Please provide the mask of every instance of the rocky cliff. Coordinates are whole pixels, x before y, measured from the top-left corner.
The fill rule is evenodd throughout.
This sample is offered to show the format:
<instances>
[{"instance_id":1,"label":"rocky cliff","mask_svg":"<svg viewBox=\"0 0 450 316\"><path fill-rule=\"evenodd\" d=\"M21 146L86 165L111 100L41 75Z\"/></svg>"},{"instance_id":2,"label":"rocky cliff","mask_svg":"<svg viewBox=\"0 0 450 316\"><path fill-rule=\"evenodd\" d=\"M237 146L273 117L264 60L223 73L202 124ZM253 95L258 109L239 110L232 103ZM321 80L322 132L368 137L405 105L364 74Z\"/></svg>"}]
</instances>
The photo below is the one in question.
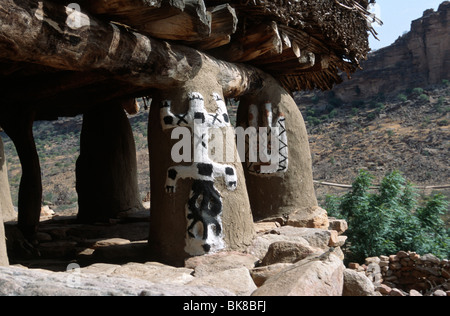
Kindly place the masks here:
<instances>
[{"instance_id":1,"label":"rocky cliff","mask_svg":"<svg viewBox=\"0 0 450 316\"><path fill-rule=\"evenodd\" d=\"M439 83L446 79L450 79L450 22L450 1L445 1L440 6L437 12L432 9L425 11L422 17L412 22L410 31L402 36L393 44L370 54L367 61L361 63L364 70L356 73L353 77L334 89L335 95L345 101L351 101L374 97L382 93L387 94L395 94L408 88L423 87Z\"/></svg>"}]
</instances>

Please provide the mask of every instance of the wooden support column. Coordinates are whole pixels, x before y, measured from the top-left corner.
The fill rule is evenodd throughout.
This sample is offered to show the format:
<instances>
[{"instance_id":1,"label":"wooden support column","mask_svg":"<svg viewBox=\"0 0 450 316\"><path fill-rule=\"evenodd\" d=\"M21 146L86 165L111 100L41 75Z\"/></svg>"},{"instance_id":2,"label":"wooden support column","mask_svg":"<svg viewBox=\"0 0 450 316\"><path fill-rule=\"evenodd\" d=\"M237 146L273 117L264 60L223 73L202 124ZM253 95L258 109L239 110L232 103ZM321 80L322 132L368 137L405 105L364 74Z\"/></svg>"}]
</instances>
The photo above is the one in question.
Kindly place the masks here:
<instances>
[{"instance_id":1,"label":"wooden support column","mask_svg":"<svg viewBox=\"0 0 450 316\"><path fill-rule=\"evenodd\" d=\"M81 222L107 222L112 218L116 218L120 212L135 208L140 209L141 205L137 179L137 171L136 152L133 135L129 121L120 103L113 103L95 108L83 114L83 124L81 136L80 154L76 166L76 187L78 194L79 211L78 218Z\"/></svg>"},{"instance_id":2,"label":"wooden support column","mask_svg":"<svg viewBox=\"0 0 450 316\"><path fill-rule=\"evenodd\" d=\"M33 110L25 109L9 108L10 111L0 113L0 124L14 143L22 166L22 175L19 188L18 205L19 212L18 217L18 224L19 228L27 239L35 244L35 236L40 217L42 196L41 167L35 144L32 130L35 114Z\"/></svg>"}]
</instances>

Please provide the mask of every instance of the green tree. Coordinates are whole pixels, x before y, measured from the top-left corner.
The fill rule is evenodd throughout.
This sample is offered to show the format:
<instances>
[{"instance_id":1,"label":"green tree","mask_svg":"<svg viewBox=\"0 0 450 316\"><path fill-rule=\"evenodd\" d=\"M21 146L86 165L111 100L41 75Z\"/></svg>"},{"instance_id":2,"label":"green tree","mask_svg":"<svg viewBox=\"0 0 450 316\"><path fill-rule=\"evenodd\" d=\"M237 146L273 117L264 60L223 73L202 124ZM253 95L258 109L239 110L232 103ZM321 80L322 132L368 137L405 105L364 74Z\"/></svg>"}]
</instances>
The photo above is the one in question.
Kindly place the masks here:
<instances>
[{"instance_id":1,"label":"green tree","mask_svg":"<svg viewBox=\"0 0 450 316\"><path fill-rule=\"evenodd\" d=\"M448 203L443 195L435 195L427 198L422 204L418 202L418 196L409 182L397 170L389 174L382 180L379 191L373 192L372 183L374 178L368 171L361 171L352 186L352 191L341 197L327 196L325 203L327 209L332 216L343 218L348 222L349 228L346 233L348 237L347 248L347 260L361 262L368 257L395 253L401 250L415 251L421 254L432 253L442 258L448 258L450 254L450 236L441 217L447 210Z\"/></svg>"}]
</instances>

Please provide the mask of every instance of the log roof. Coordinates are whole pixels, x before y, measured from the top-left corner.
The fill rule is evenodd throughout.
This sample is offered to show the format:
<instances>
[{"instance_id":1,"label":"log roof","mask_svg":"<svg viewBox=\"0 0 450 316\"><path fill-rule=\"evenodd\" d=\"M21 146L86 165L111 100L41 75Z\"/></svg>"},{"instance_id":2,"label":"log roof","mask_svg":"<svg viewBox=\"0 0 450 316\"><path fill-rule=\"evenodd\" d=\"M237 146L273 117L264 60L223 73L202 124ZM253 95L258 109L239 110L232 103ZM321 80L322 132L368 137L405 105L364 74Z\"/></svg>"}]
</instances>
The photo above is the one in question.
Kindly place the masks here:
<instances>
[{"instance_id":1,"label":"log roof","mask_svg":"<svg viewBox=\"0 0 450 316\"><path fill-rule=\"evenodd\" d=\"M0 100L0 110L6 104L34 104L46 119L83 113L84 108L113 99L143 96L158 85L186 81L188 71L193 72L201 61L196 51L224 62L220 66L227 71L238 73L239 80L233 79L234 87L224 83L229 89L228 96L243 94L260 80L256 68L277 78L289 92L316 89L328 90L341 81L341 72L351 74L359 68L360 61L366 58L369 51L368 39L369 33L375 34L369 23L368 0L129 0L80 0L76 2L68 0L1 0L0 5L0 78L3 90ZM242 88L236 88L236 82L241 82Z\"/></svg>"},{"instance_id":2,"label":"log roof","mask_svg":"<svg viewBox=\"0 0 450 316\"><path fill-rule=\"evenodd\" d=\"M345 72L349 75L358 69L360 61L366 58L369 51L368 36L370 32L375 33L370 24L367 0L195 0L81 0L80 5L96 15L129 26L156 38L181 42L186 45L202 50L222 60L233 62L245 62L256 66L278 78L287 90L292 91L318 89L327 90L332 88L333 84L341 82L340 71Z\"/></svg>"}]
</instances>

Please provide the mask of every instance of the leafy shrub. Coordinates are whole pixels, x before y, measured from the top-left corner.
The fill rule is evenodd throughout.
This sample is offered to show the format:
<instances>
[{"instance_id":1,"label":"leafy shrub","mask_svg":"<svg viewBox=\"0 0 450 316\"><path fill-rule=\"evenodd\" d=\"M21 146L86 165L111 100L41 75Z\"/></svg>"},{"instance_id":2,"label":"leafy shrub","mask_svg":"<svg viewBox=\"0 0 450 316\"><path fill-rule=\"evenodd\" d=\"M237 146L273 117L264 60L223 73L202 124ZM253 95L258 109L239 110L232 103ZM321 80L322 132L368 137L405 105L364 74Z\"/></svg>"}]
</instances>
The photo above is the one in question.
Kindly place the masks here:
<instances>
[{"instance_id":1,"label":"leafy shrub","mask_svg":"<svg viewBox=\"0 0 450 316\"><path fill-rule=\"evenodd\" d=\"M403 102L407 101L407 96L401 93L397 95L397 100Z\"/></svg>"},{"instance_id":2,"label":"leafy shrub","mask_svg":"<svg viewBox=\"0 0 450 316\"><path fill-rule=\"evenodd\" d=\"M420 100L423 101L429 101L429 96L425 94L421 94L419 97Z\"/></svg>"},{"instance_id":3,"label":"leafy shrub","mask_svg":"<svg viewBox=\"0 0 450 316\"><path fill-rule=\"evenodd\" d=\"M422 88L414 88L412 91L413 94L418 95L422 95L424 91L424 89Z\"/></svg>"},{"instance_id":4,"label":"leafy shrub","mask_svg":"<svg viewBox=\"0 0 450 316\"><path fill-rule=\"evenodd\" d=\"M373 176L366 171L360 171L359 175L355 180L352 187L352 191L341 197L327 196L325 206L331 216L343 218L348 222L349 228L346 233L348 237L347 246L347 259L351 261L363 262L367 257L391 254L403 250L415 251L421 254L432 253L442 258L448 258L450 254L450 236L441 217L447 210L448 202L443 195L438 194L427 198L422 204L418 202L417 195L412 187L399 172L395 171L385 177L377 193L372 193L371 189Z\"/></svg>"}]
</instances>

